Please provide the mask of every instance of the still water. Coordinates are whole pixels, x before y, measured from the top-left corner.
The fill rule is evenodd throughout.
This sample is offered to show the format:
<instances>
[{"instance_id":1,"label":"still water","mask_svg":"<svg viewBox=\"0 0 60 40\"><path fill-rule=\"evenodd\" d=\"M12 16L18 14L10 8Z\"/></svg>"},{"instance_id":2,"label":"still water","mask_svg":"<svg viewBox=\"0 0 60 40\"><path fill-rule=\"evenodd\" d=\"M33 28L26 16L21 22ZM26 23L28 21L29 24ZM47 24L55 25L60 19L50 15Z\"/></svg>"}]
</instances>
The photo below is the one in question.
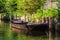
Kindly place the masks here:
<instances>
[{"instance_id":1,"label":"still water","mask_svg":"<svg viewBox=\"0 0 60 40\"><path fill-rule=\"evenodd\" d=\"M54 38L53 39L49 33L49 36L43 36L45 35L39 36L40 35L36 36L34 36L30 35L32 36L28 35L23 34L25 35L23 35L19 33L19 34L14 33L16 32L12 32L11 28L11 24L9 23L7 23L0 21L0 40L57 40L58 37ZM58 40L59 40L59 39L58 38Z\"/></svg>"}]
</instances>

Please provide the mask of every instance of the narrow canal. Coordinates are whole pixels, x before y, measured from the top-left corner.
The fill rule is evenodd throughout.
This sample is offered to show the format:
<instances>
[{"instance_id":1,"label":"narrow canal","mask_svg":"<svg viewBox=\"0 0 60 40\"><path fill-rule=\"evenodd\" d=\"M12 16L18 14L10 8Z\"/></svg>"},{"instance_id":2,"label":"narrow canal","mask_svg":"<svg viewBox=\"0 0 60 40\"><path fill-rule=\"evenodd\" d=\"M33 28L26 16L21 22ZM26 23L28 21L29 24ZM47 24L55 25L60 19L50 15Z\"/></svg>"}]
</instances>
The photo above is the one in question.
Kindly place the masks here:
<instances>
[{"instance_id":1,"label":"narrow canal","mask_svg":"<svg viewBox=\"0 0 60 40\"><path fill-rule=\"evenodd\" d=\"M27 35L23 34L23 35L19 33L18 34L14 32L12 32L11 28L11 24L9 23L7 23L0 21L0 40L56 40L58 40L53 38L51 39L51 37L42 35L43 36L36 35L38 36L32 36L33 34L30 36L31 35ZM58 38L57 36L56 38ZM37 34L37 33L36 32L36 34ZM50 34L49 33L49 35L50 35Z\"/></svg>"}]
</instances>

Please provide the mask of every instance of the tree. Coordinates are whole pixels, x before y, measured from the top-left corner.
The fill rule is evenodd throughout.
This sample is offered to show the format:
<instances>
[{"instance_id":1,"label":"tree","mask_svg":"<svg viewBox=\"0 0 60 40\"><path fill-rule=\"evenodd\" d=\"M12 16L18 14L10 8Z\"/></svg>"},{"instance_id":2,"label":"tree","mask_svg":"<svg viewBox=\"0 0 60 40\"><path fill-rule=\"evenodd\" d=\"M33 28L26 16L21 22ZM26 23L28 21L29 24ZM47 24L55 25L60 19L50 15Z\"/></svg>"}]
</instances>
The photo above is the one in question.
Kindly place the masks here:
<instances>
[{"instance_id":1,"label":"tree","mask_svg":"<svg viewBox=\"0 0 60 40\"><path fill-rule=\"evenodd\" d=\"M17 9L20 10L25 14L31 14L31 15L38 12L36 11L40 9L41 10L42 10L44 5L44 1L46 0L17 0Z\"/></svg>"},{"instance_id":2,"label":"tree","mask_svg":"<svg viewBox=\"0 0 60 40\"><path fill-rule=\"evenodd\" d=\"M58 22L60 22L60 1L58 1Z\"/></svg>"},{"instance_id":3,"label":"tree","mask_svg":"<svg viewBox=\"0 0 60 40\"><path fill-rule=\"evenodd\" d=\"M5 9L7 14L8 13L12 15L16 14L20 15L20 16L24 14L24 15L27 14L27 15L30 14L32 15L34 12L36 15L37 11L38 10L42 10L44 5L44 1L46 0L2 0L2 3L4 3L4 6L3 6Z\"/></svg>"},{"instance_id":4,"label":"tree","mask_svg":"<svg viewBox=\"0 0 60 40\"><path fill-rule=\"evenodd\" d=\"M23 11L25 13L26 12L32 14L36 12L37 10L42 8L44 4L44 0L17 0L17 7L18 9Z\"/></svg>"},{"instance_id":5,"label":"tree","mask_svg":"<svg viewBox=\"0 0 60 40\"><path fill-rule=\"evenodd\" d=\"M6 12L6 10L4 6L5 6L5 5L3 0L0 0L0 13L2 13Z\"/></svg>"}]
</instances>

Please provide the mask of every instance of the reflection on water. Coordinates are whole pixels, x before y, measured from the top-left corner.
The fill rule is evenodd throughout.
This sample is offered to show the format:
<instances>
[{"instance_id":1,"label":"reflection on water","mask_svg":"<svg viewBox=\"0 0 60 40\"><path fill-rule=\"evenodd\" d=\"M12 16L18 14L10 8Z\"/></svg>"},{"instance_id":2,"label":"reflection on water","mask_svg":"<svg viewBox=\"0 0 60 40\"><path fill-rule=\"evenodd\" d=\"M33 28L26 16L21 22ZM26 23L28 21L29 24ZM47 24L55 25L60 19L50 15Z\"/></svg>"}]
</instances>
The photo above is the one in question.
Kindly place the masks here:
<instances>
[{"instance_id":1,"label":"reflection on water","mask_svg":"<svg viewBox=\"0 0 60 40\"><path fill-rule=\"evenodd\" d=\"M12 32L11 28L11 24L9 23L7 23L0 21L0 40L59 40L59 37L57 36L57 32L55 33L56 35L55 36L57 37L53 37L53 35L51 33L50 31L48 36L41 35L43 36L36 35L38 36L27 35L23 35L19 33L17 34L13 32ZM37 32L35 33L34 31L33 34L37 34Z\"/></svg>"}]
</instances>

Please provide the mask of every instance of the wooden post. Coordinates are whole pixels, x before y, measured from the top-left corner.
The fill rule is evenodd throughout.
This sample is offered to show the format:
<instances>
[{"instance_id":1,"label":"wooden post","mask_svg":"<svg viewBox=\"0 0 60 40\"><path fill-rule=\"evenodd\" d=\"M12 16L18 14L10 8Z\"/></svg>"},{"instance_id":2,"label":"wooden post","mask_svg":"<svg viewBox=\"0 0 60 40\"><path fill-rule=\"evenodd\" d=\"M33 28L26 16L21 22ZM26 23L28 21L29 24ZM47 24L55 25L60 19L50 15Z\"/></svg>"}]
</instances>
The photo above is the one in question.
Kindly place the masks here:
<instances>
[{"instance_id":1,"label":"wooden post","mask_svg":"<svg viewBox=\"0 0 60 40\"><path fill-rule=\"evenodd\" d=\"M52 35L54 36L52 36L54 40L55 36L55 24L54 17L52 17L52 24L51 22L52 30Z\"/></svg>"},{"instance_id":2,"label":"wooden post","mask_svg":"<svg viewBox=\"0 0 60 40\"><path fill-rule=\"evenodd\" d=\"M55 30L56 40L59 40L60 38L58 37L59 33L58 34L59 29L58 31L59 26L58 28L59 23L56 23Z\"/></svg>"},{"instance_id":3,"label":"wooden post","mask_svg":"<svg viewBox=\"0 0 60 40\"><path fill-rule=\"evenodd\" d=\"M56 40L60 40L60 23L59 21L56 25L56 29L55 27L56 31L56 33L55 31L56 35Z\"/></svg>"},{"instance_id":4,"label":"wooden post","mask_svg":"<svg viewBox=\"0 0 60 40\"><path fill-rule=\"evenodd\" d=\"M54 21L54 17L50 17L52 18L49 18L49 38L52 40L53 39L54 40L55 34L55 28Z\"/></svg>"},{"instance_id":5,"label":"wooden post","mask_svg":"<svg viewBox=\"0 0 60 40\"><path fill-rule=\"evenodd\" d=\"M51 20L49 16L49 40L52 40L51 29Z\"/></svg>"}]
</instances>

